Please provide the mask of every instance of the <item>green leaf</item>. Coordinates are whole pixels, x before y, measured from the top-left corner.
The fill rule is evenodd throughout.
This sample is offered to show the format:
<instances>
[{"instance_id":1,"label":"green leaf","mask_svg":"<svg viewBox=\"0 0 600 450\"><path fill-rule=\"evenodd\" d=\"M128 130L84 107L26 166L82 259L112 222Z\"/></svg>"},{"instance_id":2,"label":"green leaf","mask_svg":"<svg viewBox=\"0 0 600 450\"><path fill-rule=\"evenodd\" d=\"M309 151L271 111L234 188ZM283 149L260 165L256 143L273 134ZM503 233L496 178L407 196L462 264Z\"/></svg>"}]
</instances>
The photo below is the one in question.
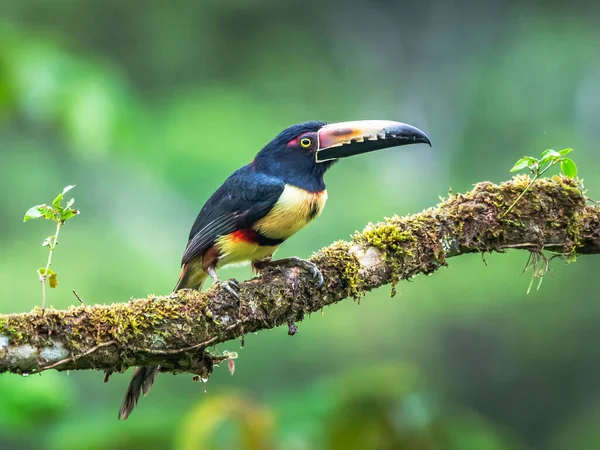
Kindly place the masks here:
<instances>
[{"instance_id":1,"label":"green leaf","mask_svg":"<svg viewBox=\"0 0 600 450\"><path fill-rule=\"evenodd\" d=\"M65 194L75 187L74 185L69 185L63 189L62 193L58 194L54 200L53 199L52 206L57 209L61 211L60 203L63 199Z\"/></svg>"},{"instance_id":2,"label":"green leaf","mask_svg":"<svg viewBox=\"0 0 600 450\"><path fill-rule=\"evenodd\" d=\"M36 219L44 216L44 212L43 208L47 207L45 206L47 205L37 205L31 208L25 213L24 220L22 221L26 222L31 219Z\"/></svg>"},{"instance_id":3,"label":"green leaf","mask_svg":"<svg viewBox=\"0 0 600 450\"><path fill-rule=\"evenodd\" d=\"M52 275L56 273L51 269L48 269L46 272L46 268L39 268L37 272L40 277L43 277L47 275Z\"/></svg>"},{"instance_id":4,"label":"green leaf","mask_svg":"<svg viewBox=\"0 0 600 450\"><path fill-rule=\"evenodd\" d=\"M65 194L75 187L75 185L70 185L68 186L67 186L63 189L62 194L64 197L64 193Z\"/></svg>"},{"instance_id":5,"label":"green leaf","mask_svg":"<svg viewBox=\"0 0 600 450\"><path fill-rule=\"evenodd\" d=\"M62 194L58 194L57 197L53 200L52 205L55 208L59 210L63 208L60 207L60 202L61 202L63 198L63 194L61 193Z\"/></svg>"},{"instance_id":6,"label":"green leaf","mask_svg":"<svg viewBox=\"0 0 600 450\"><path fill-rule=\"evenodd\" d=\"M567 149L560 150L559 153L561 156L565 156L574 150L571 148L565 148Z\"/></svg>"},{"instance_id":7,"label":"green leaf","mask_svg":"<svg viewBox=\"0 0 600 450\"><path fill-rule=\"evenodd\" d=\"M61 221L64 222L73 217L79 214L80 212L79 210L71 209L64 211L61 217Z\"/></svg>"},{"instance_id":8,"label":"green leaf","mask_svg":"<svg viewBox=\"0 0 600 450\"><path fill-rule=\"evenodd\" d=\"M558 162L562 157L559 153L554 150L550 149L548 149L542 153L540 162L540 166L542 166L548 163L552 165Z\"/></svg>"},{"instance_id":9,"label":"green leaf","mask_svg":"<svg viewBox=\"0 0 600 450\"><path fill-rule=\"evenodd\" d=\"M550 157L554 157L558 158L562 155L560 153L552 149L547 149L542 153L541 158L544 159Z\"/></svg>"},{"instance_id":10,"label":"green leaf","mask_svg":"<svg viewBox=\"0 0 600 450\"><path fill-rule=\"evenodd\" d=\"M573 160L572 160L568 158L564 158L561 162L561 169L564 175L570 178L574 178L577 177L577 167Z\"/></svg>"},{"instance_id":11,"label":"green leaf","mask_svg":"<svg viewBox=\"0 0 600 450\"><path fill-rule=\"evenodd\" d=\"M53 208L46 208L46 210L44 212L44 218L50 220L56 220L57 211Z\"/></svg>"},{"instance_id":12,"label":"green leaf","mask_svg":"<svg viewBox=\"0 0 600 450\"><path fill-rule=\"evenodd\" d=\"M58 285L57 275L56 273L52 273L49 277L49 284L50 288L56 288Z\"/></svg>"},{"instance_id":13,"label":"green leaf","mask_svg":"<svg viewBox=\"0 0 600 450\"><path fill-rule=\"evenodd\" d=\"M28 220L43 217L47 219L54 219L56 216L55 210L52 208L44 204L40 205L37 205L29 209L26 213L24 218L24 222L27 222Z\"/></svg>"},{"instance_id":14,"label":"green leaf","mask_svg":"<svg viewBox=\"0 0 600 450\"><path fill-rule=\"evenodd\" d=\"M50 269L46 270L45 268L41 268L37 271L41 281L45 281L46 276L47 277L49 282L49 286L52 288L56 288L58 286L57 273Z\"/></svg>"},{"instance_id":15,"label":"green leaf","mask_svg":"<svg viewBox=\"0 0 600 450\"><path fill-rule=\"evenodd\" d=\"M537 159L530 157L524 157L520 159L519 159L511 169L510 172L515 172L523 169L532 165L533 164L537 163Z\"/></svg>"}]
</instances>

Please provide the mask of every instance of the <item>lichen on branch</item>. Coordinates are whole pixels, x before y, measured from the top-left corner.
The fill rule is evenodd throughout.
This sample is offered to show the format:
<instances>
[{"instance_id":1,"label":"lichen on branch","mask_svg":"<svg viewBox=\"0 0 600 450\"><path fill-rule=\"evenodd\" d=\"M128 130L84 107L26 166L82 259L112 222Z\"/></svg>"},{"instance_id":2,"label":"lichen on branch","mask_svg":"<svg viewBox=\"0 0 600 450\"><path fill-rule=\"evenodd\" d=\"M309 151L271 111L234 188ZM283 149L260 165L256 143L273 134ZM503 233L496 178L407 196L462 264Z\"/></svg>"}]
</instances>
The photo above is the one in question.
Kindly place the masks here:
<instances>
[{"instance_id":1,"label":"lichen on branch","mask_svg":"<svg viewBox=\"0 0 600 450\"><path fill-rule=\"evenodd\" d=\"M110 373L123 371L132 366L159 364L164 372L189 372L206 379L214 366L230 356L210 354L207 349L212 345L241 337L245 334L301 321L308 315L346 298L358 299L373 288L431 273L448 264L449 257L476 252L503 252L509 249L525 249L540 254L545 248L572 257L578 254L600 253L600 208L589 203L581 191L577 180L560 176L538 180L505 215L508 208L530 184L529 176L518 176L499 185L488 182L478 183L471 192L449 196L436 206L416 214L404 217L394 216L378 223L368 225L348 241L338 241L314 254L310 259L321 269L325 282L321 288L317 288L311 275L298 268L284 269L269 268L260 276L240 284L240 303L226 291L215 286L202 293L186 290L163 296L150 295L146 298L108 305L74 306L66 310L38 309L25 313L0 316L0 372L32 373L50 369L62 370L95 369Z\"/></svg>"}]
</instances>

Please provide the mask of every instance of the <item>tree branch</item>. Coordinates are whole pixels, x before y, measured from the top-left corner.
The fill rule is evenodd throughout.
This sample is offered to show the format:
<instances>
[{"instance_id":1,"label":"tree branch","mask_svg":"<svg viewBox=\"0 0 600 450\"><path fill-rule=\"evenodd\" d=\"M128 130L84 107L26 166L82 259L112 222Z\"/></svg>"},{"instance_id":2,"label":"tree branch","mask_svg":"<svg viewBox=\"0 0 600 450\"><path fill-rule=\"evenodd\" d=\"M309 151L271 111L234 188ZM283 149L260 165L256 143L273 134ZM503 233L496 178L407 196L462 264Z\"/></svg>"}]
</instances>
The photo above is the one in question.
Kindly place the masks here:
<instances>
[{"instance_id":1,"label":"tree branch","mask_svg":"<svg viewBox=\"0 0 600 450\"><path fill-rule=\"evenodd\" d=\"M520 176L499 185L486 182L479 184L469 193L450 196L435 207L408 217L394 217L377 224L370 224L361 232L355 234L350 242L339 241L317 252L311 259L322 271L325 281L319 290L310 275L300 269L267 269L263 275L240 284L240 305L227 292L215 286L203 293L188 290L165 296L153 296L105 306L74 306L66 310L50 310L0 316L0 372L33 373L51 369L61 370L98 369L109 373L122 371L132 366L160 364L164 372L190 372L207 379L214 365L226 359L227 355L212 355L206 350L208 346L241 337L245 334L288 324L292 333L295 327L294 322L303 320L306 315L347 298L359 299L366 292L383 285L431 273L447 264L447 258L473 252L503 252L509 249L526 249L539 257L545 248L572 258L577 254L600 254L600 208L588 204L576 180L560 177L539 180L504 218L503 213L529 183L529 176Z\"/></svg>"}]
</instances>

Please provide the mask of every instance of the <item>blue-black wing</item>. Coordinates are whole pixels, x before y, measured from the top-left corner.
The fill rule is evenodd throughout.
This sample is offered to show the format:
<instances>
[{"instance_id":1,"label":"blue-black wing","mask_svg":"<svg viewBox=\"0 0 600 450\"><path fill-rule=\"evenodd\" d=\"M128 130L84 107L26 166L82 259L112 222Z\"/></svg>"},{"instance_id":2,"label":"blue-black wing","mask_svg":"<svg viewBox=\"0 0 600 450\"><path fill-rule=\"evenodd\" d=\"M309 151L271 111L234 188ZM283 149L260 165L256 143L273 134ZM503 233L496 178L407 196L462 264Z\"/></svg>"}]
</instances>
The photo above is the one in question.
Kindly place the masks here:
<instances>
[{"instance_id":1,"label":"blue-black wing","mask_svg":"<svg viewBox=\"0 0 600 450\"><path fill-rule=\"evenodd\" d=\"M244 166L233 174L216 190L203 207L197 217L190 232L188 243L182 258L182 265L186 264L211 247L220 236L227 235L241 229L247 228L266 215L277 202L285 187L284 182L263 174L257 173L249 166Z\"/></svg>"}]
</instances>

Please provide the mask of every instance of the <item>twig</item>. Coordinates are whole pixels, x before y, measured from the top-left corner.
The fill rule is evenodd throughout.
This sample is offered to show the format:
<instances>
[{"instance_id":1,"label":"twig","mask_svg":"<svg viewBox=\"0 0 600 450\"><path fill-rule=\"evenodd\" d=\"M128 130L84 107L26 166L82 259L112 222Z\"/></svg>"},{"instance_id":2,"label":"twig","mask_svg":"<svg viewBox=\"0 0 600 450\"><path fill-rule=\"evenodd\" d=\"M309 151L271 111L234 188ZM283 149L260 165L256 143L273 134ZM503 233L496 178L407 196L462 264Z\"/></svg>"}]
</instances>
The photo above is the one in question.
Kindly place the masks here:
<instances>
[{"instance_id":1,"label":"twig","mask_svg":"<svg viewBox=\"0 0 600 450\"><path fill-rule=\"evenodd\" d=\"M31 373L36 373L55 368L59 366L75 360L89 355L93 353L99 349L107 346L116 344L116 341L112 340L98 345L94 347L79 355L74 355L56 362L50 365L44 366L37 370L32 371Z\"/></svg>"},{"instance_id":2,"label":"twig","mask_svg":"<svg viewBox=\"0 0 600 450\"><path fill-rule=\"evenodd\" d=\"M550 247L563 247L567 244L563 242L564 243L550 243L546 244L526 243L512 244L502 245L501 248L506 249L527 249L532 248L536 249Z\"/></svg>"},{"instance_id":3,"label":"twig","mask_svg":"<svg viewBox=\"0 0 600 450\"><path fill-rule=\"evenodd\" d=\"M509 207L500 217L501 219L505 217L513 208L537 180L538 180L540 175L536 174L533 179L532 179L528 185L517 198Z\"/></svg>"},{"instance_id":4,"label":"twig","mask_svg":"<svg viewBox=\"0 0 600 450\"><path fill-rule=\"evenodd\" d=\"M136 348L135 351L143 352L151 354L164 355L168 355L181 353L186 352L200 348L204 348L208 346L218 340L218 336L216 336L204 342L190 346L182 348L163 350L155 349L157 350L152 350L140 348ZM239 322L226 327L225 331L231 331L236 327L243 324Z\"/></svg>"},{"instance_id":5,"label":"twig","mask_svg":"<svg viewBox=\"0 0 600 450\"><path fill-rule=\"evenodd\" d=\"M72 290L73 293L78 300L82 305L87 307L87 305L85 303L78 294L75 290Z\"/></svg>"}]
</instances>

